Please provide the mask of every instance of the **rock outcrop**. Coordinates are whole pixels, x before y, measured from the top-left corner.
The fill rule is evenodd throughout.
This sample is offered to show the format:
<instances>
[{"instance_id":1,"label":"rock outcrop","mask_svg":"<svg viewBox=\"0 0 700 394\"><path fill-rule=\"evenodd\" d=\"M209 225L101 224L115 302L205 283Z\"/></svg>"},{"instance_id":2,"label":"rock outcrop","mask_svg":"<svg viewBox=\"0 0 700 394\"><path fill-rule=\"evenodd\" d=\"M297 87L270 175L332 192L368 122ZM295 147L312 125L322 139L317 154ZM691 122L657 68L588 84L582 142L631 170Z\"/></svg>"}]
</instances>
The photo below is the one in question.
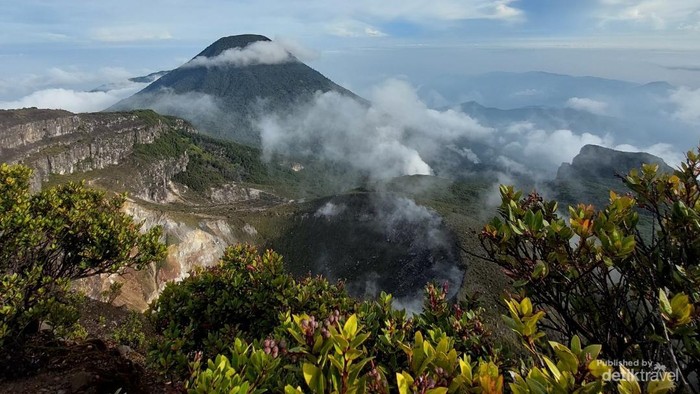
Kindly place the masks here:
<instances>
[{"instance_id":1,"label":"rock outcrop","mask_svg":"<svg viewBox=\"0 0 700 394\"><path fill-rule=\"evenodd\" d=\"M141 223L144 230L160 225L164 231L164 241L168 245L167 256L163 262L153 264L140 272L130 271L123 275L104 275L84 280L76 285L93 298L99 299L114 281L123 283L119 296L114 301L114 305L126 305L130 308L142 311L157 297L168 282L181 280L187 276L189 272L198 267L209 267L217 262L228 245L239 241L230 225L222 219L201 219L193 225L176 220L166 212L145 208L130 200L124 207L124 211L133 217L136 223Z\"/></svg>"},{"instance_id":2,"label":"rock outcrop","mask_svg":"<svg viewBox=\"0 0 700 394\"><path fill-rule=\"evenodd\" d=\"M174 124L168 124L157 118L147 119L136 113L73 114L58 110L42 110L31 108L13 111L0 111L0 159L4 162L21 163L35 169L32 185L37 188L53 174L64 175L101 169L121 163L127 156L131 155L138 144L150 144L171 128L189 128L185 121L173 120ZM169 178L186 168L187 158L181 157L172 162L160 163L140 173L148 178L141 179L145 186L160 185L164 178ZM157 199L165 194L161 190L152 188L143 189L143 196L151 195Z\"/></svg>"}]
</instances>

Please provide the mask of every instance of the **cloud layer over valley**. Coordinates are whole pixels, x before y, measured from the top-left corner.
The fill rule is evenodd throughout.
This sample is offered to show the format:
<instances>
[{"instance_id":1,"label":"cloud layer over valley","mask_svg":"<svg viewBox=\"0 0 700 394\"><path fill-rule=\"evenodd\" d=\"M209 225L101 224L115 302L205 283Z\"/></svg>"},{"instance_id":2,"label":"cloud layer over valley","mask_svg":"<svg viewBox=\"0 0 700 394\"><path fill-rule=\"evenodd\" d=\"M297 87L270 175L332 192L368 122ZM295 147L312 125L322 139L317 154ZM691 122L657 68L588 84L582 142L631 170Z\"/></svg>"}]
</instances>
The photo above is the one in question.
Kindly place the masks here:
<instances>
[{"instance_id":1,"label":"cloud layer over valley","mask_svg":"<svg viewBox=\"0 0 700 394\"><path fill-rule=\"evenodd\" d=\"M386 179L403 175L434 175L451 177L465 175L482 170L490 170L537 180L551 179L560 165L573 159L584 145L593 144L626 151L647 151L661 157L670 163L677 163L682 157L683 148L668 142L659 142L659 135L647 139L641 134L628 134L634 128L607 116L612 105L598 99L572 97L561 104L575 111L570 113L554 108L534 109L538 117L513 111L517 115L526 120L510 119L508 113L499 118L498 113L482 117L469 116L460 107L431 109L420 99L415 89L405 80L390 79L372 89L369 105L334 92L319 93L309 102L300 104L283 113L264 113L257 122L261 135L264 156L268 158L275 153L297 156L308 156L335 161L367 173L373 179ZM692 107L682 112L685 119L693 117ZM591 121L573 123L570 119L586 119L586 112Z\"/></svg>"},{"instance_id":2,"label":"cloud layer over valley","mask_svg":"<svg viewBox=\"0 0 700 394\"><path fill-rule=\"evenodd\" d=\"M0 80L0 98L5 93L21 94L20 98L5 100L0 99L0 109L10 109L28 107L32 107L52 109L62 109L74 112L93 112L102 111L120 100L132 95L145 87L157 77L146 79L141 82L129 80L134 75L124 69L118 68L106 68L93 72L87 72L76 69L51 68L43 75L23 75L19 81Z\"/></svg>"}]
</instances>

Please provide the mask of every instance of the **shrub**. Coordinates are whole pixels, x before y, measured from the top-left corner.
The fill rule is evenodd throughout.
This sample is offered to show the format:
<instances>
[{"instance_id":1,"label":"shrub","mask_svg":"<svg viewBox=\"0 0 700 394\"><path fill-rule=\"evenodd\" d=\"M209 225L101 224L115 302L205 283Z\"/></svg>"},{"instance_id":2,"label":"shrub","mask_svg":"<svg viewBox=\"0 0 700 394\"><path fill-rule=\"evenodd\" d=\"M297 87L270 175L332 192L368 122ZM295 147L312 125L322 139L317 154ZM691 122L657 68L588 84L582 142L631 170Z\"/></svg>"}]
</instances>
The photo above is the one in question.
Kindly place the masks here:
<instances>
[{"instance_id":1,"label":"shrub","mask_svg":"<svg viewBox=\"0 0 700 394\"><path fill-rule=\"evenodd\" d=\"M254 247L247 245L239 245L228 248L217 266L195 272L180 283L168 283L160 296L150 307L152 320L157 332L161 334L164 342L178 342L177 352L191 355L201 351L205 357L212 357L223 350L238 336L250 341L271 334L279 324L279 315L288 312L299 313L305 310L315 313L326 313L334 309L353 309L355 303L340 286L332 285L320 278L308 278L298 282L290 275L285 273L281 256L271 251L267 251L261 255ZM156 345L151 360L164 367L181 373L186 370L187 362L167 361L178 359L177 355L168 354L173 347Z\"/></svg>"},{"instance_id":2,"label":"shrub","mask_svg":"<svg viewBox=\"0 0 700 394\"><path fill-rule=\"evenodd\" d=\"M123 282L119 282L115 281L115 282L110 283L109 288L106 290L102 291L100 295L101 295L102 301L106 303L111 304L122 294Z\"/></svg>"},{"instance_id":3,"label":"shrub","mask_svg":"<svg viewBox=\"0 0 700 394\"><path fill-rule=\"evenodd\" d=\"M70 326L78 319L69 290L71 281L103 273L117 273L127 267L139 268L163 258L166 248L159 241L160 229L156 228L142 234L130 217L119 211L124 201L123 195L108 200L103 192L88 189L81 183L71 183L43 190L35 194L30 194L29 183L31 170L23 166L2 164L0 168L0 348L11 343L21 344L25 337L38 329L40 321L49 321L57 330L61 326Z\"/></svg>"},{"instance_id":4,"label":"shrub","mask_svg":"<svg viewBox=\"0 0 700 394\"><path fill-rule=\"evenodd\" d=\"M480 310L466 310L466 305L452 305L446 298L447 288L431 284L426 289L426 312L412 317L392 308L392 297L384 293L375 301L357 302L348 297L340 285L333 285L318 276L296 280L284 272L282 258L271 250L260 255L252 246L239 245L228 249L218 266L196 272L181 282L167 285L160 298L151 305L151 316L160 337L152 346L149 359L162 371L175 377L185 378L189 369L195 371L189 384L193 392L239 389L243 387L252 392L265 388L275 392L307 385L305 371L320 370L329 379L324 385L338 389L367 385L381 391L397 385L392 373L399 370L399 366L409 365L413 355L402 344L411 342L421 331L449 338L450 349L454 352L468 351L476 357L482 356L494 365L499 351L487 341L488 334L480 320ZM264 354L283 366L275 371L269 382L247 378L244 369L255 367L239 363L241 357L262 362L256 354ZM353 359L361 354L363 359L343 364L345 369L338 369L336 363L346 356ZM346 341L352 348L342 348Z\"/></svg>"},{"instance_id":5,"label":"shrub","mask_svg":"<svg viewBox=\"0 0 700 394\"><path fill-rule=\"evenodd\" d=\"M506 387L515 393L566 393L570 392L589 393L609 392L630 393L641 393L641 387L634 374L620 366L620 378L617 383L605 379L614 369L598 358L601 345L591 345L583 348L577 336L573 338L569 346L552 341L546 342L544 333L539 332L538 324L544 315L542 311L534 311L530 300L526 298L521 301L509 300L510 316L507 320L531 350L534 361L522 360L521 369L505 372L502 366L492 361L455 350L455 340L437 326L426 332L416 331L411 338L391 342L406 357L401 363L380 364L374 356L376 350L367 344L373 335L364 324L371 322L353 314L348 316L332 313L328 318L320 320L306 314L289 316L282 325L291 337L290 346L270 339L249 345L237 337L228 351L229 356L221 354L207 361L206 367L202 367L201 353L197 354L191 365L193 373L188 385L189 393L269 392L301 393L303 387L314 393L390 393L502 393ZM647 393L667 393L675 388L670 373L665 373L658 379L647 382Z\"/></svg>"},{"instance_id":6,"label":"shrub","mask_svg":"<svg viewBox=\"0 0 700 394\"><path fill-rule=\"evenodd\" d=\"M123 322L116 328L112 334L113 339L119 343L137 349L142 347L145 343L146 338L143 329L143 324L141 320L142 315L132 310L128 315L124 322Z\"/></svg>"},{"instance_id":7,"label":"shrub","mask_svg":"<svg viewBox=\"0 0 700 394\"><path fill-rule=\"evenodd\" d=\"M654 360L680 372L679 376L683 389L689 389L687 377L700 373L700 323L694 307L700 300L700 190L698 178L700 174L700 157L695 152L688 152L685 162L672 174L658 173L658 165L643 165L641 171L634 170L621 179L632 192L624 197L611 192L608 205L601 210L582 204L568 209L569 220L561 216L556 201L546 201L535 193L525 197L511 187L501 186L502 201L498 216L482 230L481 239L489 259L501 265L515 281L515 285L538 306L549 311L542 323L544 327L566 338L579 338L585 344L603 342L602 355L617 360ZM653 224L648 234L639 224L640 214L650 218Z\"/></svg>"}]
</instances>

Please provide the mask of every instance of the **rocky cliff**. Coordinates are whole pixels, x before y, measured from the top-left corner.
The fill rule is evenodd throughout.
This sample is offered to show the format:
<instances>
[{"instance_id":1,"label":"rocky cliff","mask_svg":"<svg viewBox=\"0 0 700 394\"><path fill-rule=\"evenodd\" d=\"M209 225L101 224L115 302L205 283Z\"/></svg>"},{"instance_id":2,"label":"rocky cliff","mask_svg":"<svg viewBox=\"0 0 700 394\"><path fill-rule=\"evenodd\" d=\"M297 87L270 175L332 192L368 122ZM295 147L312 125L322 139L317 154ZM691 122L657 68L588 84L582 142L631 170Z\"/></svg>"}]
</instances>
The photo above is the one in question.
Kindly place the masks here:
<instances>
[{"instance_id":1,"label":"rocky cliff","mask_svg":"<svg viewBox=\"0 0 700 394\"><path fill-rule=\"evenodd\" d=\"M77 286L92 298L100 299L109 288L111 283L122 282L122 291L114 301L114 305L124 305L137 310L145 310L150 302L154 300L168 282L181 280L187 276L189 272L198 267L207 267L215 264L222 255L227 245L241 241L229 224L225 220L204 218L189 224L175 219L167 212L143 207L132 200L125 204L124 211L133 217L136 222L141 223L144 229L160 226L164 229L164 239L168 246L166 259L158 264L153 264L140 272L130 271L123 275L104 275L82 281Z\"/></svg>"},{"instance_id":2,"label":"rocky cliff","mask_svg":"<svg viewBox=\"0 0 700 394\"><path fill-rule=\"evenodd\" d=\"M43 110L31 108L13 111L0 111L0 161L25 164L35 170L33 184L37 188L53 174L63 175L102 169L112 165L117 165L134 152L134 148L139 144L150 144L167 131L173 128L191 128L185 121L174 119L168 124L156 117L148 118L151 114L144 112L97 114L73 114L65 111ZM187 156L182 156L166 161L154 163L139 174L141 178L137 180L143 188L138 195L154 200L166 198L162 186L175 174L185 170L187 163Z\"/></svg>"},{"instance_id":3,"label":"rocky cliff","mask_svg":"<svg viewBox=\"0 0 700 394\"><path fill-rule=\"evenodd\" d=\"M172 181L174 176L187 170L189 159L187 150L157 156L141 153L143 146L149 146L161 138L174 132L195 132L186 122L178 119L161 117L155 113L142 111L123 113L75 114L64 111L29 109L0 111L0 161L24 164L34 169L34 186L37 190L48 181L55 182L84 178L88 183L113 192L130 192L130 198L123 209L146 229L161 225L164 230L163 240L168 246L167 259L140 272L129 272L121 276L100 276L75 284L92 297L97 298L115 281L123 283L121 293L114 302L118 305L125 305L142 311L159 293L168 281L179 280L196 267L213 265L219 258L228 244L237 242L241 238L233 233L241 233L243 240L250 240L255 235L250 225L244 224L235 231L223 217L197 215L184 213L172 214L167 203L183 203L179 193L187 188ZM259 198L261 191L228 187L212 193L212 199L221 204L237 198Z\"/></svg>"}]
</instances>

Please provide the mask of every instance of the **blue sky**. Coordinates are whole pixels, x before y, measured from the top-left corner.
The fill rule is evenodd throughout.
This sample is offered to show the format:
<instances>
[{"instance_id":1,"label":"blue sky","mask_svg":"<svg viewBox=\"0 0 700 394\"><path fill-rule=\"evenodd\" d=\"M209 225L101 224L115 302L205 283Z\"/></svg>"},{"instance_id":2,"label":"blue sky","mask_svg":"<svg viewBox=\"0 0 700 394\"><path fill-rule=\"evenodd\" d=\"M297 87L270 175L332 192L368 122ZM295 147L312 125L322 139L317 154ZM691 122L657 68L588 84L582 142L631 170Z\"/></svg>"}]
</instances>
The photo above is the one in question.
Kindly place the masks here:
<instances>
[{"instance_id":1,"label":"blue sky","mask_svg":"<svg viewBox=\"0 0 700 394\"><path fill-rule=\"evenodd\" d=\"M580 75L591 75L639 81L667 80L678 85L700 87L700 3L696 0L400 0L322 0L192 1L176 0L122 1L1 0L0 5L0 101L15 100L38 90L57 88L84 89L153 71L176 67L221 36L244 33L258 33L297 41L320 54L310 64L328 76L360 92L384 78L402 76L419 84L439 74L471 74L497 70L514 71L542 70Z\"/></svg>"}]
</instances>

